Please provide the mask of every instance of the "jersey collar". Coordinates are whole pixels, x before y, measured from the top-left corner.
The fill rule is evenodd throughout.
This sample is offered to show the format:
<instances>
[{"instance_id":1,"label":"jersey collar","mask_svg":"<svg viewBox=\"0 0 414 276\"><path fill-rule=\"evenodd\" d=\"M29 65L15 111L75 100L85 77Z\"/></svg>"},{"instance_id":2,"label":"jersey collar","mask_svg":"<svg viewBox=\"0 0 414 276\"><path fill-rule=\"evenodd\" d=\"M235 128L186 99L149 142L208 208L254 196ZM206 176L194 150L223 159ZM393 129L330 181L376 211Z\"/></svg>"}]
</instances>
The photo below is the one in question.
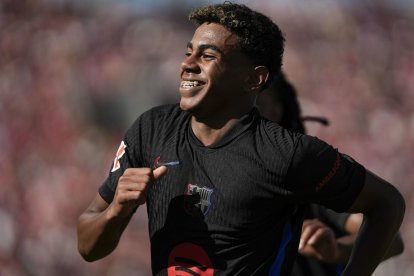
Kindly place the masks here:
<instances>
[{"instance_id":1,"label":"jersey collar","mask_svg":"<svg viewBox=\"0 0 414 276\"><path fill-rule=\"evenodd\" d=\"M190 141L198 147L208 149L217 149L225 146L238 138L251 127L255 119L259 114L257 109L253 108L252 110L241 117L232 128L228 130L222 138L218 141L208 146L203 145L198 139L194 133L191 127L191 122L188 126Z\"/></svg>"}]
</instances>

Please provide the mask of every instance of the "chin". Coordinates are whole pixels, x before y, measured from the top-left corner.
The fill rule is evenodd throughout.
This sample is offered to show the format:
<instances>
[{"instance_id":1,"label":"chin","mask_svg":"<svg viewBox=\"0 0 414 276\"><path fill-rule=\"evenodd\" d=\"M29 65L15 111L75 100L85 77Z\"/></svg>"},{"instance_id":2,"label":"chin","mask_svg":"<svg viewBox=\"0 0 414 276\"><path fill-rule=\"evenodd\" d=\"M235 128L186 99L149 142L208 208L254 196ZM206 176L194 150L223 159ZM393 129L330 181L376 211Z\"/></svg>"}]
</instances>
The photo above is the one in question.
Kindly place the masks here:
<instances>
[{"instance_id":1,"label":"chin","mask_svg":"<svg viewBox=\"0 0 414 276\"><path fill-rule=\"evenodd\" d=\"M189 100L186 100L182 98L181 97L180 103L180 107L183 111L190 112L192 112L190 111L194 108L193 107L188 101Z\"/></svg>"},{"instance_id":2,"label":"chin","mask_svg":"<svg viewBox=\"0 0 414 276\"><path fill-rule=\"evenodd\" d=\"M180 104L180 108L185 112L186 112L195 117L199 117L201 114L200 106L195 104L191 104L191 103L182 99L181 98Z\"/></svg>"}]
</instances>

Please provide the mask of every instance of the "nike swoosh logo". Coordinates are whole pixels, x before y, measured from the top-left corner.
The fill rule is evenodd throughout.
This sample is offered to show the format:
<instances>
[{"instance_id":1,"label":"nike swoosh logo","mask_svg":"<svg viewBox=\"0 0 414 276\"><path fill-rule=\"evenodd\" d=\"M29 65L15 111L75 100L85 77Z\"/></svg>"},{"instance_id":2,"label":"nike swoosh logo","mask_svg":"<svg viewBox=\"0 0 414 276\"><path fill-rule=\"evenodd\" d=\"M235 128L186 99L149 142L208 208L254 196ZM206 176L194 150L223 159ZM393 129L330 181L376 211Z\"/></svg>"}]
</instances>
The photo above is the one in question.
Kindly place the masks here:
<instances>
[{"instance_id":1,"label":"nike swoosh logo","mask_svg":"<svg viewBox=\"0 0 414 276\"><path fill-rule=\"evenodd\" d=\"M161 166L175 166L180 164L180 161L176 160L178 161L167 162L163 163L165 162L160 162L158 159L155 164L156 169L157 168Z\"/></svg>"},{"instance_id":2,"label":"nike swoosh logo","mask_svg":"<svg viewBox=\"0 0 414 276\"><path fill-rule=\"evenodd\" d=\"M159 166L173 166L178 165L181 163L178 161L167 162L165 163L157 161L156 165Z\"/></svg>"}]
</instances>

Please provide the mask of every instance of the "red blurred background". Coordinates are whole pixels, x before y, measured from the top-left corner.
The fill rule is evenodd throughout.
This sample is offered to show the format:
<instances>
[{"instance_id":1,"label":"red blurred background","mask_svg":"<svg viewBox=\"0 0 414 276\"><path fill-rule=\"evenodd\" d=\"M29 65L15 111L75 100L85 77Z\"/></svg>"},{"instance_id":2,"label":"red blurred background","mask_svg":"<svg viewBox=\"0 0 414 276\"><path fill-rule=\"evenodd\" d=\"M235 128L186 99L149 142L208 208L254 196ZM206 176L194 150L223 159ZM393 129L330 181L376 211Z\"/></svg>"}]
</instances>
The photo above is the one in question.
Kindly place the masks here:
<instances>
[{"instance_id":1,"label":"red blurred background","mask_svg":"<svg viewBox=\"0 0 414 276\"><path fill-rule=\"evenodd\" d=\"M196 1L182 0L178 1L120 1L10 0L0 2L0 262L0 275L150 275L149 247L145 207L141 208L132 220L116 251L109 257L91 264L83 261L77 251L76 219L89 203L107 174L123 133L139 114L153 106L178 101L178 66L184 55L186 43L191 39L193 26L186 21L187 14ZM414 47L414 5L406 1L336 1L332 0L304 1L241 1L273 18L286 34L286 48L284 70L297 89L304 114L328 117L332 124L327 128L308 122L308 132L331 143L398 187L406 199L407 209L401 231L405 244L405 253L382 264L374 275L414 275L414 191L411 187L414 177Z\"/></svg>"}]
</instances>

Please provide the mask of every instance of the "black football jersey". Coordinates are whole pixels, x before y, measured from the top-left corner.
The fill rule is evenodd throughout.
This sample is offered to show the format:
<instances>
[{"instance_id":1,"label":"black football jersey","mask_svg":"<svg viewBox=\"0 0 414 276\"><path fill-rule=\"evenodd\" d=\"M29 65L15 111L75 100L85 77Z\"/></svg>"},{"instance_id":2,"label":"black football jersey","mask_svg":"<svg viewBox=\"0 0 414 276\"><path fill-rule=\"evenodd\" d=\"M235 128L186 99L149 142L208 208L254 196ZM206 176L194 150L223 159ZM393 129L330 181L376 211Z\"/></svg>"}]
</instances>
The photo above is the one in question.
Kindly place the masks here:
<instances>
[{"instance_id":1,"label":"black football jersey","mask_svg":"<svg viewBox=\"0 0 414 276\"><path fill-rule=\"evenodd\" d=\"M287 131L279 125L261 117L255 109L245 115L218 142L205 147L192 132L190 115L180 109L178 105L168 105L154 108L140 116L126 134L117 153L108 177L98 191L108 203L112 201L118 180L127 167L147 167L156 168L163 165L168 167L168 173L151 186L147 194L147 207L151 245L152 270L154 275L289 275L296 254L303 216L303 205L312 202L324 205L340 212L349 208L363 186L365 170L361 165L346 158L336 150L317 138Z\"/></svg>"}]
</instances>

